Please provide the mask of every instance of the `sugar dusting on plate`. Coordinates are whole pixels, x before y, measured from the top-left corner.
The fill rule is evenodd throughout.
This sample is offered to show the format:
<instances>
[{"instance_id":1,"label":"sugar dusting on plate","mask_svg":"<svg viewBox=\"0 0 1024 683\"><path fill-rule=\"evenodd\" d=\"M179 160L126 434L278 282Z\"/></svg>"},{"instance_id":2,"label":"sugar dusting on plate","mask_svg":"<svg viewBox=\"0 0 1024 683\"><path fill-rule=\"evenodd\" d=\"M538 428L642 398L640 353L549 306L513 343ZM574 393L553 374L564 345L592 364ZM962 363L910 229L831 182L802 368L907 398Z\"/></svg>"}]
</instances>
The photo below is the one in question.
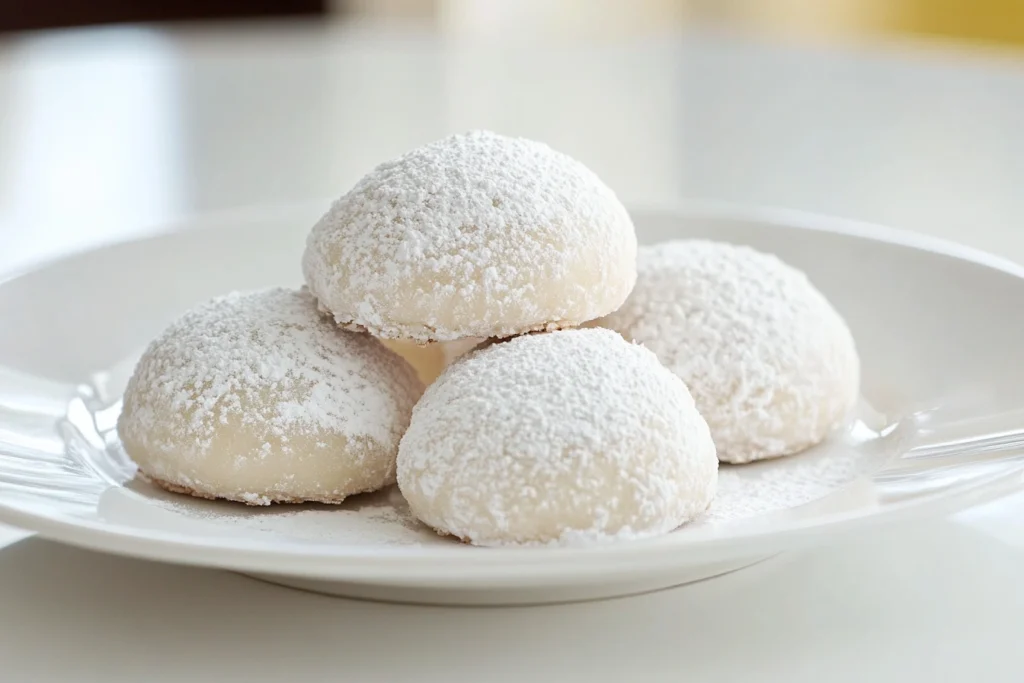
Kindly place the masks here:
<instances>
[{"instance_id":1,"label":"sugar dusting on plate","mask_svg":"<svg viewBox=\"0 0 1024 683\"><path fill-rule=\"evenodd\" d=\"M706 514L672 533L683 534L690 530L712 526L739 524L756 520L825 498L858 478L877 470L887 454L883 437L858 420L845 432L818 447L801 454L745 466L722 466L718 494ZM353 497L339 506L278 506L256 510L229 503L189 499L148 488L141 491L149 502L171 512L220 527L229 525L245 533L258 533L292 541L367 546L411 546L444 544L461 545L453 539L441 537L414 518L396 487L381 492ZM465 546L470 553L483 551Z\"/></svg>"},{"instance_id":2,"label":"sugar dusting on plate","mask_svg":"<svg viewBox=\"0 0 1024 683\"><path fill-rule=\"evenodd\" d=\"M299 543L379 547L410 547L444 544L474 552L485 552L441 536L416 520L396 486L376 493L353 496L340 505L276 505L264 508L252 508L228 502L201 500L168 493L141 481L133 481L123 490L132 501L121 513L133 516L154 508L181 521L187 520L197 534L207 529L212 536L265 535L275 540ZM862 400L846 428L825 442L801 454L745 465L720 467L717 497L705 514L672 533L683 534L696 529L767 521L771 516L788 511L799 514L795 508L823 500L844 489L859 478L874 473L893 455L896 445L890 421ZM106 444L105 448L95 448L94 458L105 459L116 458L120 446L108 427L97 432L93 441ZM90 402L89 409L94 419L108 410L99 402Z\"/></svg>"}]
</instances>

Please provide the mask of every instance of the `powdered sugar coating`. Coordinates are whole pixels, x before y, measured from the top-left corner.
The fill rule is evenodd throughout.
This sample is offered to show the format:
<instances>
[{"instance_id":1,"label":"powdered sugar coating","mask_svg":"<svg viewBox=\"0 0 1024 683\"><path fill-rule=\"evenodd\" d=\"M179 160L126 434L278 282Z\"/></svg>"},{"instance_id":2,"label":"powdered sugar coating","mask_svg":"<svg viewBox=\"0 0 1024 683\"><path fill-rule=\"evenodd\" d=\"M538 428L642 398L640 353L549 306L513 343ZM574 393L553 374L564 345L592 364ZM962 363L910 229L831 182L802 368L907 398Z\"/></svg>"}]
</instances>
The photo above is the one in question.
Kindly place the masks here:
<instances>
[{"instance_id":1,"label":"powdered sugar coating","mask_svg":"<svg viewBox=\"0 0 1024 683\"><path fill-rule=\"evenodd\" d=\"M738 463L794 453L819 442L842 422L858 400L859 361L852 335L840 315L802 273L772 256L747 247L701 240L681 240L640 248L638 258L638 282L629 299L618 311L594 323L608 327L654 351L662 362L686 382L700 411L710 425L721 461Z\"/></svg>"},{"instance_id":2,"label":"powdered sugar coating","mask_svg":"<svg viewBox=\"0 0 1024 683\"><path fill-rule=\"evenodd\" d=\"M483 346L456 361L426 391L400 444L397 482L413 513L430 527L478 545L576 543L664 534L705 511L715 494L718 463L710 433L683 382L662 366L652 353L607 330L588 329L529 335Z\"/></svg>"},{"instance_id":3,"label":"powdered sugar coating","mask_svg":"<svg viewBox=\"0 0 1024 683\"><path fill-rule=\"evenodd\" d=\"M447 137L377 167L332 206L310 233L302 264L306 282L323 307L345 328L364 329L381 338L446 341L470 337L501 338L529 331L571 327L613 311L624 301L635 281L636 238L631 220L612 190L584 165L542 143L478 131Z\"/></svg>"},{"instance_id":4,"label":"powdered sugar coating","mask_svg":"<svg viewBox=\"0 0 1024 683\"><path fill-rule=\"evenodd\" d=\"M118 431L126 450L146 476L170 489L257 504L306 501L337 502L354 493L376 489L394 482L397 447L423 386L407 363L367 335L342 331L318 314L313 297L306 291L275 289L246 293L233 293L196 307L168 327L144 352L126 389Z\"/></svg>"}]
</instances>

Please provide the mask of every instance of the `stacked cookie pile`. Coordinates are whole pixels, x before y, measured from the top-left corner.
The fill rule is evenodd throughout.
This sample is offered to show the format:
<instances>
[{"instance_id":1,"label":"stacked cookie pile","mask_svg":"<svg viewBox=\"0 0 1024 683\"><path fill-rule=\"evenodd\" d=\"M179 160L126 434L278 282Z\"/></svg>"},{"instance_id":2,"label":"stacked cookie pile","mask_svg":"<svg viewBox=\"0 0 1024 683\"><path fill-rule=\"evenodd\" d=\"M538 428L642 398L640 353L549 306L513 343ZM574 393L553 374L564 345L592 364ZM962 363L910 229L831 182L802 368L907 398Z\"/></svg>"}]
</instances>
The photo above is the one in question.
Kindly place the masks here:
<instances>
[{"instance_id":1,"label":"stacked cookie pile","mask_svg":"<svg viewBox=\"0 0 1024 683\"><path fill-rule=\"evenodd\" d=\"M170 490L255 504L314 501L330 503L397 483L415 516L436 530L479 545L585 542L649 536L670 531L702 513L714 499L719 460L736 463L794 453L818 442L843 421L857 397L859 369L853 340L843 320L802 274L771 256L743 247L692 239L638 249L633 223L614 193L581 163L538 142L474 132L446 138L379 166L336 202L310 232L302 264L307 288L233 294L201 305L170 326L144 353L127 388L118 427L122 443L145 477Z\"/></svg>"}]
</instances>

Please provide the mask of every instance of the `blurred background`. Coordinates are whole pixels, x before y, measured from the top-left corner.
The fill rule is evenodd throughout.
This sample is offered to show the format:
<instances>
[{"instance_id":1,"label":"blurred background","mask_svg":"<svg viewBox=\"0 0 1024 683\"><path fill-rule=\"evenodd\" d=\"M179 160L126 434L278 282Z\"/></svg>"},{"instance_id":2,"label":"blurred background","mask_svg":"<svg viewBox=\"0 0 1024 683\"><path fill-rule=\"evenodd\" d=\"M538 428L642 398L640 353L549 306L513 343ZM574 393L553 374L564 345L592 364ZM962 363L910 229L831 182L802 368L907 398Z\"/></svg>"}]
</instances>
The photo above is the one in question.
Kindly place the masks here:
<instances>
[{"instance_id":1,"label":"blurred background","mask_svg":"<svg viewBox=\"0 0 1024 683\"><path fill-rule=\"evenodd\" d=\"M478 127L537 138L578 157L597 171L630 204L666 204L690 198L782 206L890 224L954 239L1024 259L1024 3L1020 0L303 0L0 0L0 272L23 267L64 253L242 207L326 203L379 161L451 132Z\"/></svg>"},{"instance_id":2,"label":"blurred background","mask_svg":"<svg viewBox=\"0 0 1024 683\"><path fill-rule=\"evenodd\" d=\"M644 24L656 26L687 21L721 21L737 25L791 31L821 36L858 34L940 36L961 40L1014 44L1024 42L1024 4L1016 0L752 0L640 0L632 3L619 0L176 0L91 0L50 0L33 4L8 0L0 4L0 30L13 31L111 23L258 18L314 17L324 19L366 16L396 20L428 20L446 28L481 32L500 24L506 29L559 31L589 28L617 34Z\"/></svg>"}]
</instances>

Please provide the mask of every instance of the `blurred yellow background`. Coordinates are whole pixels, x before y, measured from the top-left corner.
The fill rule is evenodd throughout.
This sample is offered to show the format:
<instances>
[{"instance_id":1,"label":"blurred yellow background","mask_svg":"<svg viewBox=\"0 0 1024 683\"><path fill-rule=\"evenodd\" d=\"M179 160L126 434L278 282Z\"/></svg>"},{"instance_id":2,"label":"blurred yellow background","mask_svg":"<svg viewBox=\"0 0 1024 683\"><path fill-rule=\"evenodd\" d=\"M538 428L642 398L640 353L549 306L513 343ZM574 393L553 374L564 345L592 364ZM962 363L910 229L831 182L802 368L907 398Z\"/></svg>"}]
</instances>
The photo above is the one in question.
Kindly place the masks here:
<instances>
[{"instance_id":1,"label":"blurred yellow background","mask_svg":"<svg viewBox=\"0 0 1024 683\"><path fill-rule=\"evenodd\" d=\"M697 0L702 12L738 22L746 22L815 34L842 34L907 35L936 38L950 38L973 42L1024 45L1024 0Z\"/></svg>"},{"instance_id":2,"label":"blurred yellow background","mask_svg":"<svg viewBox=\"0 0 1024 683\"><path fill-rule=\"evenodd\" d=\"M846 38L898 38L951 39L967 43L1024 46L1024 0L335 0L334 8L342 13L435 20L448 30L469 35L552 32L618 34L672 27L687 22L714 22L728 26L823 39Z\"/></svg>"},{"instance_id":3,"label":"blurred yellow background","mask_svg":"<svg viewBox=\"0 0 1024 683\"><path fill-rule=\"evenodd\" d=\"M260 18L333 18L372 17L377 20L428 20L444 31L463 35L502 38L535 34L608 36L644 34L678 28L689 23L715 22L731 28L752 29L829 40L855 38L877 39L944 38L963 43L1024 46L1024 0L259 0L176 0L170 3L165 0L50 0L44 3L6 3L0 0L0 32L90 24Z\"/></svg>"}]
</instances>

